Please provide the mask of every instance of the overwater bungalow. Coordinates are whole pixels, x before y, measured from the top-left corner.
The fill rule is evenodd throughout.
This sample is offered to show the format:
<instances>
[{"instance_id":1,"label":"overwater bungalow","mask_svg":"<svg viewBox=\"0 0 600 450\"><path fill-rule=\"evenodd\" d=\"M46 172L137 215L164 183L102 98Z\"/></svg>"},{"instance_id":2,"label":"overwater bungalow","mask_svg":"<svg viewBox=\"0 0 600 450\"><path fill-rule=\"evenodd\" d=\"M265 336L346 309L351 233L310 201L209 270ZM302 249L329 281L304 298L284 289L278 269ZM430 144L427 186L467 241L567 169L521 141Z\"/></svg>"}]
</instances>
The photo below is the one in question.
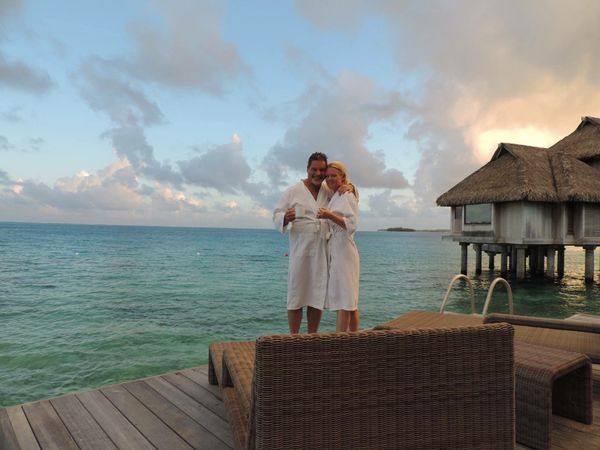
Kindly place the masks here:
<instances>
[{"instance_id":1,"label":"overwater bungalow","mask_svg":"<svg viewBox=\"0 0 600 450\"><path fill-rule=\"evenodd\" d=\"M467 273L467 247L472 244L476 254L475 271L481 274L482 252L489 254L489 268L494 270L494 255L501 254L501 272L504 276L510 270L519 280L524 278L528 260L530 273L544 273L547 277L562 276L564 272L564 249L566 245L583 247L586 253L585 264L585 277L587 282L592 282L594 277L594 254L596 246L600 245L600 118L583 117L576 130L549 148L543 148L507 143L500 144L489 162L436 199L437 205L451 207L451 234L445 238L461 243L461 273Z\"/></svg>"}]
</instances>

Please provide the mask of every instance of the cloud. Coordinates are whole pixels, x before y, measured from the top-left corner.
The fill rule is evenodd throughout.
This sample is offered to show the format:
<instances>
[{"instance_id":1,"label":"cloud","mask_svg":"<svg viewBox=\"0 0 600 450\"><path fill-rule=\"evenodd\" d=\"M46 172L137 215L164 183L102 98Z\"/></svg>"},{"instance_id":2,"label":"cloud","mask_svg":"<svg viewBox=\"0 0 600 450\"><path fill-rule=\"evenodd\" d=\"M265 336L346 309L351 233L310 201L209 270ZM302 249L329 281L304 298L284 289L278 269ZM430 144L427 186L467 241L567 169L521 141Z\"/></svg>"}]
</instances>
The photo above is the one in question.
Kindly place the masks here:
<instances>
[{"instance_id":1,"label":"cloud","mask_svg":"<svg viewBox=\"0 0 600 450\"><path fill-rule=\"evenodd\" d=\"M0 135L0 151L17 151L17 147L12 144L11 144L5 136Z\"/></svg>"},{"instance_id":2,"label":"cloud","mask_svg":"<svg viewBox=\"0 0 600 450\"><path fill-rule=\"evenodd\" d=\"M0 112L0 120L5 120L3 121L14 123L21 122L23 118L19 115L20 111L18 107L14 107L9 110L2 112Z\"/></svg>"},{"instance_id":3,"label":"cloud","mask_svg":"<svg viewBox=\"0 0 600 450\"><path fill-rule=\"evenodd\" d=\"M243 145L239 136L235 133L230 144L220 145L213 148L198 156L177 163L184 180L187 184L213 188L221 192L233 194L234 193L243 192L247 186L251 170L243 154Z\"/></svg>"},{"instance_id":4,"label":"cloud","mask_svg":"<svg viewBox=\"0 0 600 450\"><path fill-rule=\"evenodd\" d=\"M144 198L136 191L137 183L133 184L123 181L123 172L129 172L129 177L134 177L131 167L126 160L119 160L93 176L85 171L79 171L75 176L62 178L56 181L54 186L50 187L45 184L28 180L18 183L22 188L18 195L25 198L34 203L62 210L127 210L138 207L144 203Z\"/></svg>"},{"instance_id":5,"label":"cloud","mask_svg":"<svg viewBox=\"0 0 600 450\"><path fill-rule=\"evenodd\" d=\"M92 109L106 113L113 122L120 124L135 122L150 125L160 124L163 120L163 115L157 104L148 99L144 92L139 88L134 86L115 71L110 62L99 58L92 58L85 62L80 68L76 79L82 96Z\"/></svg>"},{"instance_id":6,"label":"cloud","mask_svg":"<svg viewBox=\"0 0 600 450\"><path fill-rule=\"evenodd\" d=\"M0 88L4 87L33 94L43 94L53 88L55 84L48 74L43 70L36 68L21 60L9 61L0 47ZM4 21L8 21L10 16L14 14L21 9L23 2L19 0L0 0L0 25ZM4 27L0 26L0 44L6 37Z\"/></svg>"},{"instance_id":7,"label":"cloud","mask_svg":"<svg viewBox=\"0 0 600 450\"><path fill-rule=\"evenodd\" d=\"M370 195L367 200L369 207L369 211L365 213L366 216L383 217L405 218L411 213L411 209L407 205L407 200L405 196L396 195L389 189L377 194Z\"/></svg>"},{"instance_id":8,"label":"cloud","mask_svg":"<svg viewBox=\"0 0 600 450\"><path fill-rule=\"evenodd\" d=\"M508 1L475 3L467 0L426 2L381 0L370 2L356 2L334 5L318 10L317 2L296 2L297 7L310 22L323 29L357 31L357 16L364 20L376 14L384 20L391 33L394 56L401 73L419 80L414 97L417 101L406 106L412 123L406 138L415 142L421 156L414 183L414 191L420 204L434 205L435 198L488 160L496 147L498 140L530 145L547 146L572 131L583 115L599 115L600 99L597 83L600 73L600 61L595 43L600 39L600 28L596 25L600 12L600 3L590 0L582 0L567 4L559 0L545 1L543 10L533 2Z\"/></svg>"},{"instance_id":9,"label":"cloud","mask_svg":"<svg viewBox=\"0 0 600 450\"><path fill-rule=\"evenodd\" d=\"M181 175L177 172L166 162L160 162L155 159L153 147L147 142L143 128L133 121L131 123L113 128L104 133L104 136L110 138L114 149L118 156L122 158L126 158L131 164L136 173L157 181L173 183L175 185L179 185L182 181Z\"/></svg>"},{"instance_id":10,"label":"cloud","mask_svg":"<svg viewBox=\"0 0 600 450\"><path fill-rule=\"evenodd\" d=\"M9 176L8 173L0 169L0 185L8 185L13 183L13 182Z\"/></svg>"},{"instance_id":11,"label":"cloud","mask_svg":"<svg viewBox=\"0 0 600 450\"><path fill-rule=\"evenodd\" d=\"M186 0L175 3L164 0L154 0L154 4L161 15L162 23L160 27L153 27L147 24L136 23L131 25L129 30L136 47L135 53L131 56L115 58L114 63L132 76L140 80L157 83L176 88L197 89L213 95L223 95L227 83L249 72L234 45L225 41L220 28L223 21L219 5L213 1L196 2L192 0Z\"/></svg>"},{"instance_id":12,"label":"cloud","mask_svg":"<svg viewBox=\"0 0 600 450\"><path fill-rule=\"evenodd\" d=\"M7 16L17 10L22 6L23 2L23 0L4 0L0 1L0 20L4 17L2 16Z\"/></svg>"},{"instance_id":13,"label":"cloud","mask_svg":"<svg viewBox=\"0 0 600 450\"><path fill-rule=\"evenodd\" d=\"M38 152L41 148L45 141L41 138L31 138L27 140L24 146L17 145L11 142L4 136L0 135L0 152L20 152L24 153L29 152Z\"/></svg>"},{"instance_id":14,"label":"cloud","mask_svg":"<svg viewBox=\"0 0 600 450\"><path fill-rule=\"evenodd\" d=\"M299 12L319 28L324 29L334 28L342 31L351 32L356 30L359 26L361 22L362 15L365 11L365 2L362 0L329 0L325 1L317 0L295 0L294 3Z\"/></svg>"},{"instance_id":15,"label":"cloud","mask_svg":"<svg viewBox=\"0 0 600 450\"><path fill-rule=\"evenodd\" d=\"M6 87L35 94L42 94L48 91L55 85L51 79L48 74L38 69L36 69L21 61L17 61L9 62L0 51L0 86L4 85Z\"/></svg>"},{"instance_id":16,"label":"cloud","mask_svg":"<svg viewBox=\"0 0 600 450\"><path fill-rule=\"evenodd\" d=\"M263 167L274 186L282 186L289 171L292 170L304 173L308 156L315 151L325 152L332 159L341 160L348 165L351 179L360 187L381 187L399 189L407 187L408 183L403 174L396 169L387 168L383 152L369 149L366 145L370 127L377 123L393 121L396 116L406 110L407 102L400 93L385 90L377 87L369 78L354 73L346 72L340 75L331 86L320 90L318 99L301 121L288 129L282 141L271 148L263 162Z\"/></svg>"},{"instance_id":17,"label":"cloud","mask_svg":"<svg viewBox=\"0 0 600 450\"><path fill-rule=\"evenodd\" d=\"M193 211L198 212L205 212L207 209L203 200L193 195L188 195L181 191L175 190L168 186L161 185L160 183L156 183L154 189L149 193L152 199L152 203L151 206L155 209L160 211L181 212L189 212Z\"/></svg>"}]
</instances>

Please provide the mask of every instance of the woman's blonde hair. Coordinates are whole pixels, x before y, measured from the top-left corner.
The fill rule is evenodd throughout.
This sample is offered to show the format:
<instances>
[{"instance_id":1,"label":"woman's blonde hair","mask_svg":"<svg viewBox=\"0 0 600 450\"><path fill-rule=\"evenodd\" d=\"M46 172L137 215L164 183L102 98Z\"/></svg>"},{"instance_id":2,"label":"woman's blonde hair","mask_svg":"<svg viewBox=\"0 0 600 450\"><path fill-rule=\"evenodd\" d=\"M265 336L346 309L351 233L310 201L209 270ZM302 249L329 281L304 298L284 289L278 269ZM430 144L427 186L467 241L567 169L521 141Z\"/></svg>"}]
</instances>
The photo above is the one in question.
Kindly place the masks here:
<instances>
[{"instance_id":1,"label":"woman's blonde hair","mask_svg":"<svg viewBox=\"0 0 600 450\"><path fill-rule=\"evenodd\" d=\"M347 181L348 179L347 174L347 170L346 165L339 161L332 161L328 163L327 167L336 169L342 173L343 179Z\"/></svg>"},{"instance_id":2,"label":"woman's blonde hair","mask_svg":"<svg viewBox=\"0 0 600 450\"><path fill-rule=\"evenodd\" d=\"M345 164L340 161L332 161L328 163L327 168L332 168L336 169L340 172L341 172L344 184L348 184L352 186L354 195L355 195L358 201L358 192L356 188L349 179L347 169Z\"/></svg>"}]
</instances>

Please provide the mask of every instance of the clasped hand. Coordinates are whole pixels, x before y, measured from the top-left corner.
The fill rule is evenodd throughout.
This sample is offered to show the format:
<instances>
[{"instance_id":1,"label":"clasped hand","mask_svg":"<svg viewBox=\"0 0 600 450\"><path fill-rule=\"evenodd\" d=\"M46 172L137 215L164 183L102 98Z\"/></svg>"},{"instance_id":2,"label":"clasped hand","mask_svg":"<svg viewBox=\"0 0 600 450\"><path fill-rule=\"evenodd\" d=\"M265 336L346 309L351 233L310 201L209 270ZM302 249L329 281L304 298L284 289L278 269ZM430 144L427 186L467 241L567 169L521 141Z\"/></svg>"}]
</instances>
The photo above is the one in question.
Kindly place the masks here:
<instances>
[{"instance_id":1,"label":"clasped hand","mask_svg":"<svg viewBox=\"0 0 600 450\"><path fill-rule=\"evenodd\" d=\"M331 214L331 212L326 208L319 208L317 215L317 218L322 218L326 219L330 218Z\"/></svg>"}]
</instances>

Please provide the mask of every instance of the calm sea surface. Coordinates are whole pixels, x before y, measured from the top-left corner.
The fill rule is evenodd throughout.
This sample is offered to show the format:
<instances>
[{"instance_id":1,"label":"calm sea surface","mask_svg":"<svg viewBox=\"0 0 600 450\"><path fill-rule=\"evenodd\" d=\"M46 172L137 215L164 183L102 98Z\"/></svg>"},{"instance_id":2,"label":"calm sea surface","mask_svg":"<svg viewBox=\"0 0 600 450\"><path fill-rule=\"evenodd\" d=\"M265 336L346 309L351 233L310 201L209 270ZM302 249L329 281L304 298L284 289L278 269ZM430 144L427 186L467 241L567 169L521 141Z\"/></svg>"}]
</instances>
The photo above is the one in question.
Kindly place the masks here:
<instances>
[{"instance_id":1,"label":"calm sea surface","mask_svg":"<svg viewBox=\"0 0 600 450\"><path fill-rule=\"evenodd\" d=\"M163 373L207 363L207 345L214 340L245 340L259 335L286 332L287 237L270 230L99 226L0 223L0 406L4 406L51 397L69 392ZM363 327L369 327L412 309L438 309L449 282L460 269L460 247L455 243L442 241L440 233L357 232L356 239L361 259L360 307ZM565 278L553 282L535 278L518 283L511 281L514 291L516 313L564 318L578 312L600 314L600 287L584 285L584 251L568 248L566 254ZM474 278L479 311L494 274L488 272L485 258L483 275ZM450 310L468 312L468 290L459 285L451 295ZM490 310L506 311L506 295L499 285ZM334 313L325 313L321 330L334 330ZM469 251L471 273L475 253Z\"/></svg>"}]
</instances>

